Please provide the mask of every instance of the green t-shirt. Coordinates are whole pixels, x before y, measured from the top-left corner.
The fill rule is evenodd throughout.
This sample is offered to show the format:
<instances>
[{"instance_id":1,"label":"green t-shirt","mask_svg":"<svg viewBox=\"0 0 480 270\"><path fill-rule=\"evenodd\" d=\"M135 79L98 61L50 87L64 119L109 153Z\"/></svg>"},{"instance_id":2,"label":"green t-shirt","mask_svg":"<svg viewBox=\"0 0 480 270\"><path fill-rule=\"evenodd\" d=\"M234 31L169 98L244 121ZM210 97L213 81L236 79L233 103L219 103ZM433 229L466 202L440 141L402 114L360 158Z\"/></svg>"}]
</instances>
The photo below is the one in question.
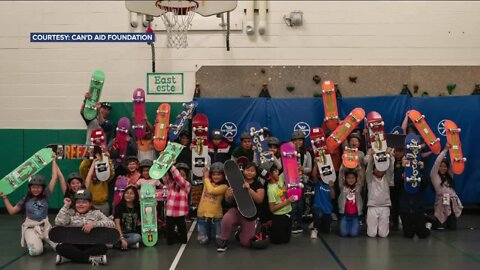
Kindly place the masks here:
<instances>
[{"instance_id":1,"label":"green t-shirt","mask_svg":"<svg viewBox=\"0 0 480 270\"><path fill-rule=\"evenodd\" d=\"M268 202L278 204L283 202L287 200L286 191L285 178L283 174L279 175L279 179L278 183L269 183L268 186ZM291 204L289 204L272 213L275 215L282 215L290 213L292 210Z\"/></svg>"}]
</instances>

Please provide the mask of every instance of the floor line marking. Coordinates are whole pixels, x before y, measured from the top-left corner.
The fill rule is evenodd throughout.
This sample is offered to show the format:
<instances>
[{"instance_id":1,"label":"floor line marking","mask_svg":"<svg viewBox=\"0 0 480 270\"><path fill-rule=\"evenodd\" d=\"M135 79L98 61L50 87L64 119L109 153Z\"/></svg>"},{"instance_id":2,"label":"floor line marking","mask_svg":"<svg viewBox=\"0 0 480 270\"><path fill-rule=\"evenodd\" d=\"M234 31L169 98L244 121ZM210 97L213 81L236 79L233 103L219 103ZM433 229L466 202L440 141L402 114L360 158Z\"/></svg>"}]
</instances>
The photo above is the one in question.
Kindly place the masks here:
<instances>
[{"instance_id":1,"label":"floor line marking","mask_svg":"<svg viewBox=\"0 0 480 270\"><path fill-rule=\"evenodd\" d=\"M186 244L182 244L176 256L169 269L170 270L174 270L179 262L182 255L190 239L194 229L195 229L197 222L196 218L192 223L190 227L189 231L187 235L187 242Z\"/></svg>"},{"instance_id":2,"label":"floor line marking","mask_svg":"<svg viewBox=\"0 0 480 270\"><path fill-rule=\"evenodd\" d=\"M346 266L344 265L340 259L335 253L333 250L328 244L325 240L320 234L319 237L322 242L330 254L337 263L342 270L347 270Z\"/></svg>"},{"instance_id":3,"label":"floor line marking","mask_svg":"<svg viewBox=\"0 0 480 270\"><path fill-rule=\"evenodd\" d=\"M11 264L18 260L27 254L28 253L23 253L25 254L20 255L17 257L11 260L4 264L5 265L0 266L0 269L4 269L5 268Z\"/></svg>"},{"instance_id":4,"label":"floor line marking","mask_svg":"<svg viewBox=\"0 0 480 270\"><path fill-rule=\"evenodd\" d=\"M431 237L441 242L446 245L452 249L456 250L458 252L462 255L476 262L480 262L480 260L476 255L463 250L463 249L457 247L452 243L449 241L445 239L442 239L434 235Z\"/></svg>"}]
</instances>

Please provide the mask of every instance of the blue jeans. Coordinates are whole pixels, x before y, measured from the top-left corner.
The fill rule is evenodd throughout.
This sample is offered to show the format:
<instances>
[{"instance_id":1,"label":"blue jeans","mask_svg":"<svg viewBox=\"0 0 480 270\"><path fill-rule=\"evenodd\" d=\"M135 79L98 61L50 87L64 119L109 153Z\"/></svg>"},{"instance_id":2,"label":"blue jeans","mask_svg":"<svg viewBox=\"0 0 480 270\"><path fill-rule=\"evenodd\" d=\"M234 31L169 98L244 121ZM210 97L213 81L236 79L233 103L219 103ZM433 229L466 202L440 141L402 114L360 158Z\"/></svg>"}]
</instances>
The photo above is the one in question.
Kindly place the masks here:
<instances>
[{"instance_id":1,"label":"blue jeans","mask_svg":"<svg viewBox=\"0 0 480 270\"><path fill-rule=\"evenodd\" d=\"M199 240L201 244L206 244L210 240L215 239L219 239L221 234L221 218L213 218L199 217L197 218L198 230L198 240Z\"/></svg>"},{"instance_id":2,"label":"blue jeans","mask_svg":"<svg viewBox=\"0 0 480 270\"><path fill-rule=\"evenodd\" d=\"M359 232L359 216L355 216L343 215L340 221L340 235L344 237L345 237L349 236L354 237L358 236Z\"/></svg>"},{"instance_id":3,"label":"blue jeans","mask_svg":"<svg viewBox=\"0 0 480 270\"><path fill-rule=\"evenodd\" d=\"M127 244L130 248L130 246L135 245L135 244L140 242L142 238L140 234L136 233L124 233L123 235L126 241L127 241ZM121 240L114 245L115 248L121 248Z\"/></svg>"}]
</instances>

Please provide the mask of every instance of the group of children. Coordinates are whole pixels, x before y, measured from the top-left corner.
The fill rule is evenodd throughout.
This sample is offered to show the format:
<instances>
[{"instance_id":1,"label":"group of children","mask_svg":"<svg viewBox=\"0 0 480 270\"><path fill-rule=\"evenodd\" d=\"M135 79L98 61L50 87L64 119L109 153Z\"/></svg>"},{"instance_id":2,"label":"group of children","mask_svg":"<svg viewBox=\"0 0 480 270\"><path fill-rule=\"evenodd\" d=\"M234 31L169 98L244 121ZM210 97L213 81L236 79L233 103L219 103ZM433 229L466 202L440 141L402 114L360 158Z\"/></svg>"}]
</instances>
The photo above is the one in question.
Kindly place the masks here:
<instances>
[{"instance_id":1,"label":"group of children","mask_svg":"<svg viewBox=\"0 0 480 270\"><path fill-rule=\"evenodd\" d=\"M165 205L159 204L158 210L165 213L166 241L168 245L187 242L186 220L192 217L189 201L189 195L192 184L190 147L185 148L167 174L160 180L150 179L149 172L156 154L152 149L148 138L136 139L128 151L129 156L122 159L117 152L115 137L107 147L105 140L107 131L102 129L109 126L108 120L109 104L99 104L99 117L87 123L90 130L89 140L102 146L113 169L109 181L99 181L95 174L95 166L100 159L82 161L79 172L69 174L66 181L54 158L52 165L52 178L48 185L42 175L35 175L30 179L27 195L13 207L6 196L1 193L7 210L11 215L25 210L26 218L22 226L22 246L26 246L31 257L43 253L43 241L51 245L58 253L56 262L60 264L67 261L105 264L107 247L103 245L90 245L54 244L48 238L48 232L51 227L48 218L48 199L58 180L65 195L64 204L55 219L55 226L79 226L86 233L96 227L116 228L120 234L120 241L113 246L119 249L139 248L141 241L139 191L142 185L149 184L166 191ZM449 144L438 156L429 176L424 172L418 193L408 193L403 189L404 181L403 171L406 163L404 146L388 150L391 166L385 171L379 171L374 165L372 148L365 154L359 150L359 166L354 169L347 169L341 163L341 147L331 153L337 177L336 181L325 183L321 180L313 152L307 148L305 134L300 131L294 131L290 139L299 154L299 172L303 183L314 183L313 213L313 227L309 236L313 239L317 238L319 233L331 233L333 220L340 216L338 230L342 237L357 237L365 214L368 237L387 237L391 228L398 228L400 216L404 237L428 237L432 225L427 221L423 206L424 193L431 182L436 194L434 228L456 229L456 219L461 215L462 205L455 191L455 185L448 161L444 159ZM265 136L270 150L274 156L273 161L260 164L253 148L249 134L245 132L240 135L240 145L235 148L221 136L219 129L212 131L209 144L210 166L204 169L202 196L196 212L199 244L205 245L214 242L219 252L225 251L233 234L242 246L251 247L258 239L259 230L267 234L270 242L274 244L289 243L291 234L303 232L302 219L305 200L287 196L280 151L281 140L272 136ZM226 181L223 164L228 159L236 160L241 158L248 160L243 166L244 183L242 188L247 189L257 208L257 216L247 219L239 211L231 188ZM128 185L120 199L113 202L111 212L109 198L109 182L122 177L127 179ZM350 147L358 148L361 142L360 135L353 133L345 143ZM187 146L190 142L189 133L183 131L177 141ZM97 136L94 132L104 132L104 136ZM324 126L327 135L331 132Z\"/></svg>"}]
</instances>

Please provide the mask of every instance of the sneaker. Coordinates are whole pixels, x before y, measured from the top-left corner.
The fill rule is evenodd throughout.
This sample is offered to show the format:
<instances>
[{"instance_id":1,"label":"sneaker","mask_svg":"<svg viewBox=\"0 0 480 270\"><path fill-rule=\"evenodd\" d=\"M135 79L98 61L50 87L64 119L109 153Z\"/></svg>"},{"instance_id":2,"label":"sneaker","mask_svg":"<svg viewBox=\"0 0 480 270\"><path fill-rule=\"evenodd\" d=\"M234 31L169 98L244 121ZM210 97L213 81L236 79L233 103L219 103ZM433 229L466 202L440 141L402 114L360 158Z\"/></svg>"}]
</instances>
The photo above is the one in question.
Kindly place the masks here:
<instances>
[{"instance_id":1,"label":"sneaker","mask_svg":"<svg viewBox=\"0 0 480 270\"><path fill-rule=\"evenodd\" d=\"M139 249L140 245L139 242L136 243L130 246L130 248L135 249Z\"/></svg>"},{"instance_id":2,"label":"sneaker","mask_svg":"<svg viewBox=\"0 0 480 270\"><path fill-rule=\"evenodd\" d=\"M294 234L298 234L303 232L303 230L300 225L296 224L298 225L294 225L292 229L292 233Z\"/></svg>"},{"instance_id":3,"label":"sneaker","mask_svg":"<svg viewBox=\"0 0 480 270\"><path fill-rule=\"evenodd\" d=\"M71 260L62 256L61 256L57 254L56 257L56 261L55 261L57 265L62 264L68 262L72 261Z\"/></svg>"},{"instance_id":4,"label":"sneaker","mask_svg":"<svg viewBox=\"0 0 480 270\"><path fill-rule=\"evenodd\" d=\"M429 230L433 229L432 228L432 223L428 222L425 224L425 227Z\"/></svg>"},{"instance_id":5,"label":"sneaker","mask_svg":"<svg viewBox=\"0 0 480 270\"><path fill-rule=\"evenodd\" d=\"M92 266L96 266L100 264L104 265L107 264L107 259L106 255L101 255L97 256L90 256L89 258L89 262L91 262Z\"/></svg>"},{"instance_id":6,"label":"sneaker","mask_svg":"<svg viewBox=\"0 0 480 270\"><path fill-rule=\"evenodd\" d=\"M311 234L311 239L317 239L318 233L317 229L312 229Z\"/></svg>"},{"instance_id":7,"label":"sneaker","mask_svg":"<svg viewBox=\"0 0 480 270\"><path fill-rule=\"evenodd\" d=\"M236 241L240 242L240 231L238 230L236 230L234 236L234 237Z\"/></svg>"},{"instance_id":8,"label":"sneaker","mask_svg":"<svg viewBox=\"0 0 480 270\"><path fill-rule=\"evenodd\" d=\"M225 240L221 240L219 243L218 248L217 246L217 251L220 252L225 252L228 248L228 244L227 246L228 242Z\"/></svg>"},{"instance_id":9,"label":"sneaker","mask_svg":"<svg viewBox=\"0 0 480 270\"><path fill-rule=\"evenodd\" d=\"M331 219L334 221L338 221L338 218L336 214L334 213L331 214Z\"/></svg>"}]
</instances>

